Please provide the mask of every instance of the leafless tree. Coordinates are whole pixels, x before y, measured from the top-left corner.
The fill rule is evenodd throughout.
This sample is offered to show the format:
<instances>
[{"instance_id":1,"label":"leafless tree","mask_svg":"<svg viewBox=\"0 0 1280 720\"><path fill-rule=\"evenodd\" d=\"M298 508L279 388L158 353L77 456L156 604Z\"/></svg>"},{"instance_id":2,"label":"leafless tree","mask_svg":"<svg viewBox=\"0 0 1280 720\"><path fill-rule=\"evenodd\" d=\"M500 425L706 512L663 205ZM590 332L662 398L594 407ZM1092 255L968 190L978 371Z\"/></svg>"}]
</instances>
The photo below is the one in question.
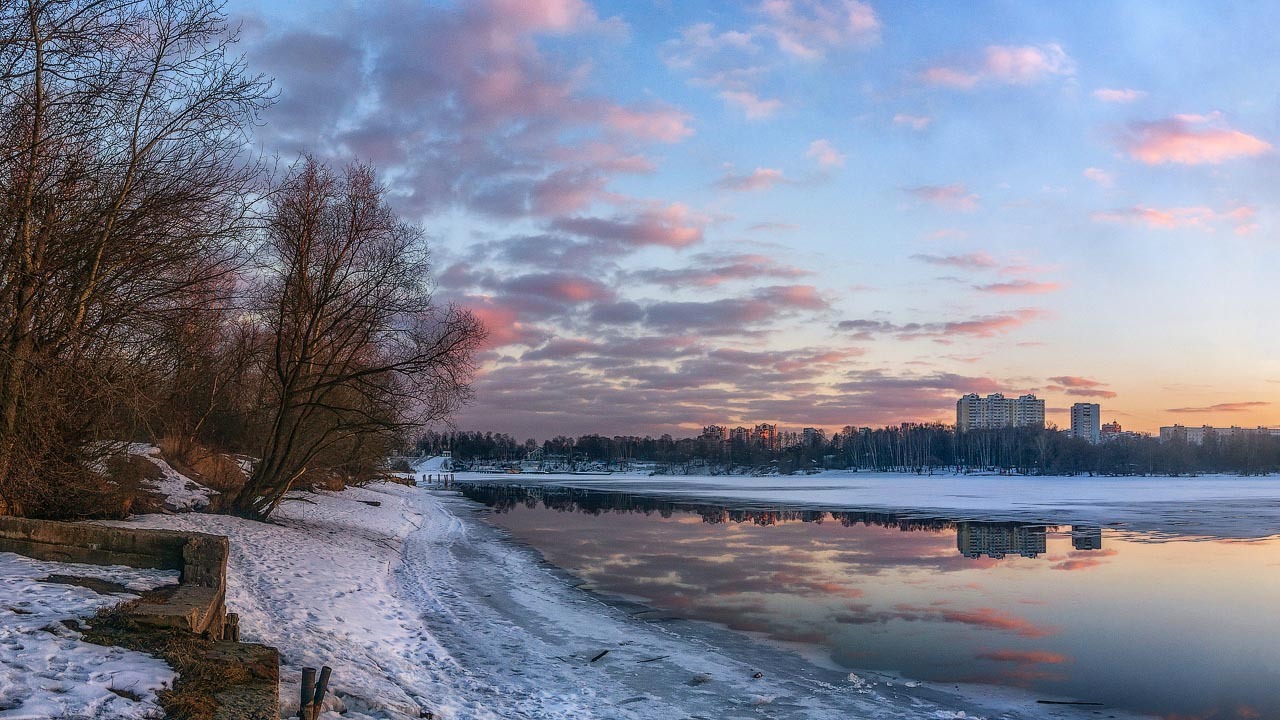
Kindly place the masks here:
<instances>
[{"instance_id":1,"label":"leafless tree","mask_svg":"<svg viewBox=\"0 0 1280 720\"><path fill-rule=\"evenodd\" d=\"M234 270L245 237L257 169L244 158L248 129L269 99L269 83L251 74L231 51L234 41L217 0L8 0L0 3L0 512L36 512L76 482L109 420L151 380L146 371L155 365L156 338L192 297L189 291Z\"/></svg>"},{"instance_id":2,"label":"leafless tree","mask_svg":"<svg viewBox=\"0 0 1280 720\"><path fill-rule=\"evenodd\" d=\"M309 158L274 192L268 217L257 316L266 324L270 342L259 459L251 477L234 502L233 512L249 517L266 518L298 479L346 469L353 464L383 457L392 443L402 442L406 434L446 415L468 397L473 355L484 335L483 327L468 311L435 305L428 280L428 259L422 230L399 219L387 203L370 167L355 165L338 174Z\"/></svg>"}]
</instances>

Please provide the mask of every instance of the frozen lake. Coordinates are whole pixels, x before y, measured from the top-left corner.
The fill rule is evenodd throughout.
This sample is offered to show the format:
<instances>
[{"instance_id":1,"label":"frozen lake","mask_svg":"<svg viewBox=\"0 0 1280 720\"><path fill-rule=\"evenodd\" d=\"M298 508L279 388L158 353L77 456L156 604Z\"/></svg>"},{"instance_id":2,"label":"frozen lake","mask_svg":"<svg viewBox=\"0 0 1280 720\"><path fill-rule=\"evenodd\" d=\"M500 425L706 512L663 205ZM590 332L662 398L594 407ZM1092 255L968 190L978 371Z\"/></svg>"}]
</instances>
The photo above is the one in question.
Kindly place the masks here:
<instances>
[{"instance_id":1,"label":"frozen lake","mask_svg":"<svg viewBox=\"0 0 1280 720\"><path fill-rule=\"evenodd\" d=\"M1272 621L1280 601L1280 480L1272 478L1015 478L854 474L791 477L459 476L467 496L490 507L488 519L601 593L618 595L679 616L712 622L799 650L817 664L833 668L889 671L930 683L988 683L1022 688L1040 697L1063 697L1165 717L1243 718L1280 716L1280 636Z\"/></svg>"}]
</instances>

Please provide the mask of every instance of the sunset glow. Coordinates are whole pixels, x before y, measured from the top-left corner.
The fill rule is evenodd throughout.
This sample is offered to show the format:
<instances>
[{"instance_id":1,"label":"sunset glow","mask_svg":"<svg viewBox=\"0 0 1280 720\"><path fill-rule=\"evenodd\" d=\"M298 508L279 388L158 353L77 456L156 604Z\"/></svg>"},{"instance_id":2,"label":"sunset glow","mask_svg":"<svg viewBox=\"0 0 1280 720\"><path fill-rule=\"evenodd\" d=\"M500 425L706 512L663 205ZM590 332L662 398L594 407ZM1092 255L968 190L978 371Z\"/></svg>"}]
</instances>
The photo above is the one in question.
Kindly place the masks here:
<instances>
[{"instance_id":1,"label":"sunset glow","mask_svg":"<svg viewBox=\"0 0 1280 720\"><path fill-rule=\"evenodd\" d=\"M970 4L929 8L852 0L776 0L725 4L567 0L355 3L235 2L249 64L275 78L279 96L256 140L285 157L305 148L336 159L375 162L399 209L431 235L439 297L471 307L490 327L474 401L455 424L537 437L577 433L690 435L711 423L827 427L954 419L954 400L967 392L1035 393L1047 399L1047 421L1064 427L1072 401L1101 402L1103 418L1143 432L1167 425L1280 425L1280 339L1268 322L1278 278L1275 235L1277 109L1271 71L1279 57L1275 4L1123 3L1064 11L1058 3Z\"/></svg>"}]
</instances>

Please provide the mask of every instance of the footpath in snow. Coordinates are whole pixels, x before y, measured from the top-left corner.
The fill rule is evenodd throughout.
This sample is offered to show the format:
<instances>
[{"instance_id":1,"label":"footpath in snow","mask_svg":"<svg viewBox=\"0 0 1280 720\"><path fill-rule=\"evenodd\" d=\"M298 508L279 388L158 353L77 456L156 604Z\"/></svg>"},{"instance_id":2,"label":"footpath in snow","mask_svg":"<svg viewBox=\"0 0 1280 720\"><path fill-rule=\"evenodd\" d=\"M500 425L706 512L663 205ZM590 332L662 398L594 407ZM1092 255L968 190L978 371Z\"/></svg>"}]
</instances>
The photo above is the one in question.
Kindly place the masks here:
<instances>
[{"instance_id":1,"label":"footpath in snow","mask_svg":"<svg viewBox=\"0 0 1280 720\"><path fill-rule=\"evenodd\" d=\"M448 719L547 718L713 718L721 720L740 718L1071 718L1092 716L1078 708L1035 704L1035 700L1001 688L933 687L869 673L855 674L814 666L795 654L707 624L658 618L638 606L611 602L575 587L572 579L478 519L477 506L452 494L389 483L335 493L296 494L284 503L271 524L200 514L142 516L133 524L225 534L231 538L228 605L240 613L244 639L278 646L282 654L284 716L293 712L301 666L332 665L335 698L325 718L419 718L425 710Z\"/></svg>"}]
</instances>

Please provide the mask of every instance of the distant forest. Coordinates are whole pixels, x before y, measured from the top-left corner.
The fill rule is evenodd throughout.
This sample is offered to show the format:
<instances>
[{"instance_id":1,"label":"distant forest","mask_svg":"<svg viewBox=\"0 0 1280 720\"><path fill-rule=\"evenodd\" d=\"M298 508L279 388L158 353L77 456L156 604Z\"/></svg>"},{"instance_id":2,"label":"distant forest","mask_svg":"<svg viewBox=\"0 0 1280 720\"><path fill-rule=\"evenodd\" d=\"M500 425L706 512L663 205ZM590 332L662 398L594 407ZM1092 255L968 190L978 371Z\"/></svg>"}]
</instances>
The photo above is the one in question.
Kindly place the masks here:
<instances>
[{"instance_id":1,"label":"distant forest","mask_svg":"<svg viewBox=\"0 0 1280 720\"><path fill-rule=\"evenodd\" d=\"M690 438L586 435L575 437L560 436L540 442L500 433L468 431L425 433L415 445L419 453L436 454L447 449L462 463L514 464L533 456L564 458L570 466L599 465L616 467L629 462L657 462L660 471L726 473L777 472L790 473L822 468L926 473L947 472L1004 471L1021 474L1084 475L1181 475L1211 473L1258 475L1280 472L1280 437L1249 434L1210 436L1201 444L1129 435L1095 445L1057 430L1020 428L959 432L944 424L904 424L876 429L859 429L785 447L769 448L759 444Z\"/></svg>"}]
</instances>

